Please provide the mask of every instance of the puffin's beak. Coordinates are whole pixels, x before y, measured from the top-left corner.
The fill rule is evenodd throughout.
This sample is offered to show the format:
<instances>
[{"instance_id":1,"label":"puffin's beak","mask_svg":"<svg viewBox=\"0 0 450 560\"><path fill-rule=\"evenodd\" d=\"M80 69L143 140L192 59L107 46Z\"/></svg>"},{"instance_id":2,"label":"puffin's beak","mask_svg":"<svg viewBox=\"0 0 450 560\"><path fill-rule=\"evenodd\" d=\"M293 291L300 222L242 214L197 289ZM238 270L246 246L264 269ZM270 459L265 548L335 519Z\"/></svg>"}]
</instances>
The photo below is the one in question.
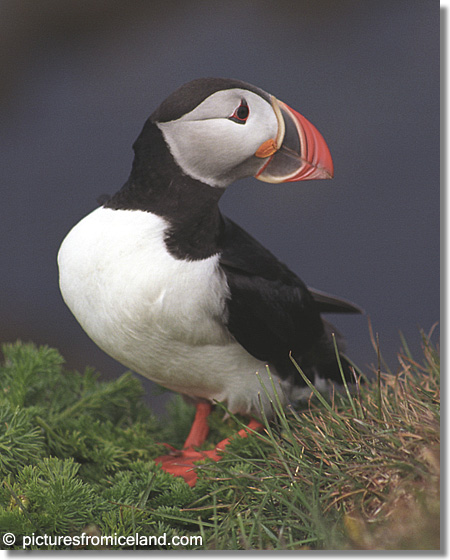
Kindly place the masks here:
<instances>
[{"instance_id":1,"label":"puffin's beak","mask_svg":"<svg viewBox=\"0 0 450 560\"><path fill-rule=\"evenodd\" d=\"M333 177L333 164L330 152L324 139L317 129L304 117L284 103L271 96L272 106L277 117L278 125L277 138L266 141L256 151L255 156L261 158L268 158L254 177L265 182L276 183L316 179L328 179Z\"/></svg>"}]
</instances>

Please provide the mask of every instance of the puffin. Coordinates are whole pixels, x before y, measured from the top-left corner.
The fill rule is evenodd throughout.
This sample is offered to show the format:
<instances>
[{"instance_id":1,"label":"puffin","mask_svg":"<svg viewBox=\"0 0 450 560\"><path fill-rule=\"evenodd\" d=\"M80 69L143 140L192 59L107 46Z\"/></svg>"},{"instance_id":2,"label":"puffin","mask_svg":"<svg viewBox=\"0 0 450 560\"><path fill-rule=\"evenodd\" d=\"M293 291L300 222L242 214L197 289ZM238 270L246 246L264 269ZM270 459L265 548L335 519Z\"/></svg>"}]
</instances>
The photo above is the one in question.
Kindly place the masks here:
<instances>
[{"instance_id":1,"label":"puffin","mask_svg":"<svg viewBox=\"0 0 450 560\"><path fill-rule=\"evenodd\" d=\"M150 115L133 146L134 158L128 180L116 193L100 201L101 205L76 224L64 239L58 253L59 285L64 301L88 336L105 352L126 367L183 396L196 405L195 420L182 450L176 450L167 445L168 453L156 459L163 470L184 478L192 487L197 479L195 463L206 458L219 461L229 440L220 441L213 450L199 450L208 435L208 416L216 403L222 403L229 412L251 418L248 426L237 433L241 438L262 428L261 419L273 417L273 399L278 398L284 406L311 393L296 366L321 391L330 383L352 382L354 377L341 337L333 326L321 316L325 313L361 313L359 306L311 288L249 234L220 211L218 203L228 186L237 180L248 177L275 184L295 181L331 179L334 165L326 141L313 124L281 100L259 88L232 78L199 78L179 87ZM333 338L338 342L339 363Z\"/></svg>"}]
</instances>

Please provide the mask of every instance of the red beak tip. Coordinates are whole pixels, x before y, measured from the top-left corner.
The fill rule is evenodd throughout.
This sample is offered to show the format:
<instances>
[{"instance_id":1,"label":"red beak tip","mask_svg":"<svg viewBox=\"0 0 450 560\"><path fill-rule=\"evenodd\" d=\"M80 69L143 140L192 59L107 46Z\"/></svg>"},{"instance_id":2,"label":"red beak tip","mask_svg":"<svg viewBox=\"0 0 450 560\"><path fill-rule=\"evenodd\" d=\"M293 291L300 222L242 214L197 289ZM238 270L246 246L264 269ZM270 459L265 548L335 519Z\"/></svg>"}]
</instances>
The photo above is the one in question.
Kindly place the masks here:
<instances>
[{"instance_id":1,"label":"red beak tip","mask_svg":"<svg viewBox=\"0 0 450 560\"><path fill-rule=\"evenodd\" d=\"M334 170L332 169L320 169L320 178L323 179L333 179L334 175Z\"/></svg>"}]
</instances>

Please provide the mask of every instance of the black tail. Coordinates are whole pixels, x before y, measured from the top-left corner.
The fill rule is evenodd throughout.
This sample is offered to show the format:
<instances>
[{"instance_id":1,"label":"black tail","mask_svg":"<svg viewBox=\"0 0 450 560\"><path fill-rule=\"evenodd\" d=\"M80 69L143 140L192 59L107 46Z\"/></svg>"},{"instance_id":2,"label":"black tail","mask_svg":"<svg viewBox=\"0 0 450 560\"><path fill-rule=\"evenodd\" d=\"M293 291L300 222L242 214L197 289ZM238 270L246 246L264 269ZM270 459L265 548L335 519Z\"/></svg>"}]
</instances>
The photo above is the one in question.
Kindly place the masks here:
<instances>
[{"instance_id":1,"label":"black tail","mask_svg":"<svg viewBox=\"0 0 450 560\"><path fill-rule=\"evenodd\" d=\"M319 380L328 380L339 385L343 384L344 380L349 383L355 383L357 379L355 373L354 368L345 354L345 342L341 334L328 322L324 321L325 332L321 338L308 353L300 357L293 356L292 360L299 366L302 371L311 382L317 384ZM300 373L296 370L296 375L292 380L295 385L304 386L305 382Z\"/></svg>"}]
</instances>

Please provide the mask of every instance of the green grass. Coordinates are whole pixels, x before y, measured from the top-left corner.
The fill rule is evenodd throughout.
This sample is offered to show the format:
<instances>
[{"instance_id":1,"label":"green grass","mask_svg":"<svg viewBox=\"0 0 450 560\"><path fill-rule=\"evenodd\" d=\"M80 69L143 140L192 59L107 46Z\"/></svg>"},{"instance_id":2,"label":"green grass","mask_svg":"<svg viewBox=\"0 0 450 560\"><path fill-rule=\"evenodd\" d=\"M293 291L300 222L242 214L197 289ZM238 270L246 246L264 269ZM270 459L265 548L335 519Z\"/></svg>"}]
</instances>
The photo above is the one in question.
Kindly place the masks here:
<instances>
[{"instance_id":1,"label":"green grass","mask_svg":"<svg viewBox=\"0 0 450 560\"><path fill-rule=\"evenodd\" d=\"M157 544L138 543L136 548L181 549L170 542L173 536L202 536L202 544L188 544L184 548L241 550L250 549L439 549L439 363L437 351L425 335L420 363L412 357L405 343L397 371L390 374L381 358L375 381L358 383L355 391L336 392L328 400L315 392L301 408L284 410L274 401L275 421L266 424L264 433L233 441L220 463L205 462L198 467L199 480L195 488L161 471L152 459L164 452L161 440L179 446L187 433L194 409L177 396L169 409L169 420L162 423L143 405L141 383L128 372L114 382L102 383L90 369L82 374L65 371L62 358L55 349L19 343L3 347L4 362L0 369L0 533L15 533L15 548L21 550L24 536L63 535L135 535L161 538ZM242 426L243 418L223 420L224 410L218 405L210 420L209 447ZM65 549L64 544L33 547Z\"/></svg>"}]
</instances>

